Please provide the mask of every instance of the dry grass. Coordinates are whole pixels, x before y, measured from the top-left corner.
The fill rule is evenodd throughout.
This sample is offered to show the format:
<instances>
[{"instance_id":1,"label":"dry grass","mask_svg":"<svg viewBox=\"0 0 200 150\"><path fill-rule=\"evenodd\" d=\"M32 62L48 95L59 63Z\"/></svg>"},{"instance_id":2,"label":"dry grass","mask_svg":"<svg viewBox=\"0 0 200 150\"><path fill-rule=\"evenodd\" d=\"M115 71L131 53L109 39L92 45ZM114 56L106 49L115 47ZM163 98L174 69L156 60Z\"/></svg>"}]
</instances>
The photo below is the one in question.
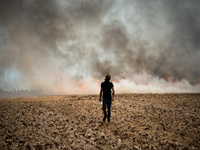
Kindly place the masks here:
<instances>
[{"instance_id":1,"label":"dry grass","mask_svg":"<svg viewBox=\"0 0 200 150\"><path fill-rule=\"evenodd\" d=\"M78 95L70 96L52 96L24 98L0 99L0 149L33 149L39 150L46 149L200 149L200 94L118 94L112 104L111 123L104 122L102 121L103 117L102 107L99 101L99 95L88 95L82 96Z\"/></svg>"}]
</instances>

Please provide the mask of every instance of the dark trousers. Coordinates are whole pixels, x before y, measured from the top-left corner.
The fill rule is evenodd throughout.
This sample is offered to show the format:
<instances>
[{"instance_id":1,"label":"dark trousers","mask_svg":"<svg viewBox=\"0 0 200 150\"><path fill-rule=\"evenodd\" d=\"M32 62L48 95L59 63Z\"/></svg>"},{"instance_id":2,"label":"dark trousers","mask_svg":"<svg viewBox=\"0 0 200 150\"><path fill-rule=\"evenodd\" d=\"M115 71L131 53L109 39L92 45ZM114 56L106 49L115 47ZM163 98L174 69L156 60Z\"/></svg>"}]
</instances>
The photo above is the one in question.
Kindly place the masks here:
<instances>
[{"instance_id":1,"label":"dark trousers","mask_svg":"<svg viewBox=\"0 0 200 150\"><path fill-rule=\"evenodd\" d=\"M104 117L108 117L109 120L111 116L111 108L112 100L110 99L103 98L103 107ZM106 105L108 109L108 115L106 112Z\"/></svg>"}]
</instances>

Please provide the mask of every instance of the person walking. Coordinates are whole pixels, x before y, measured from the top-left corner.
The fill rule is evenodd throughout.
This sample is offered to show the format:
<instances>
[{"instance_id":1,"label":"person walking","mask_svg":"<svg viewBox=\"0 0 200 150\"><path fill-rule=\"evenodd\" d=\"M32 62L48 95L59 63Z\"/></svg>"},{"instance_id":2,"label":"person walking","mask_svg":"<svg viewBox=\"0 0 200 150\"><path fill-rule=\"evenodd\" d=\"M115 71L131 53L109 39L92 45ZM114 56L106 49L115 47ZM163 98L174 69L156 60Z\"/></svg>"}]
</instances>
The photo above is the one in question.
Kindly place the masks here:
<instances>
[{"instance_id":1,"label":"person walking","mask_svg":"<svg viewBox=\"0 0 200 150\"><path fill-rule=\"evenodd\" d=\"M109 76L111 75L107 75L104 82L101 83L100 96L99 102L100 101L101 103L102 94L103 92L103 110L104 116L103 121L105 121L107 117L107 120L109 122L110 122L111 112L111 105L113 100L114 102L114 94L115 96L114 86L112 82L110 82L111 77ZM108 109L108 113L106 113L106 105ZM112 97L111 94L111 89L112 91Z\"/></svg>"}]
</instances>

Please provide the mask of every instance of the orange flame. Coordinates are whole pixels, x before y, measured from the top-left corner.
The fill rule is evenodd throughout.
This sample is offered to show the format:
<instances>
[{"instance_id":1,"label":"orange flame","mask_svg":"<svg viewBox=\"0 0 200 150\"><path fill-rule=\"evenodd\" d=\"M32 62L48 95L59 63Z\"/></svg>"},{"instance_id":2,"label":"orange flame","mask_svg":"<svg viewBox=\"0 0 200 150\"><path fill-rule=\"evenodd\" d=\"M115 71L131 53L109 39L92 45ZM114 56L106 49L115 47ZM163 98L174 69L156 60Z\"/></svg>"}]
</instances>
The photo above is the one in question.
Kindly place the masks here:
<instances>
[{"instance_id":1,"label":"orange flame","mask_svg":"<svg viewBox=\"0 0 200 150\"><path fill-rule=\"evenodd\" d=\"M80 92L84 90L84 89L87 90L87 85L86 87L85 81L81 83L79 89Z\"/></svg>"},{"instance_id":2,"label":"orange flame","mask_svg":"<svg viewBox=\"0 0 200 150\"><path fill-rule=\"evenodd\" d=\"M113 77L112 79L112 74L111 77L110 81L113 82L114 82Z\"/></svg>"},{"instance_id":3,"label":"orange flame","mask_svg":"<svg viewBox=\"0 0 200 150\"><path fill-rule=\"evenodd\" d=\"M200 85L200 77L197 79L199 80L196 84L197 86Z\"/></svg>"},{"instance_id":4,"label":"orange flame","mask_svg":"<svg viewBox=\"0 0 200 150\"><path fill-rule=\"evenodd\" d=\"M79 93L80 93L84 90L88 90L87 87L86 82L84 81L80 83L77 82L72 79L71 80L75 85L76 86L79 88Z\"/></svg>"},{"instance_id":5,"label":"orange flame","mask_svg":"<svg viewBox=\"0 0 200 150\"><path fill-rule=\"evenodd\" d=\"M100 83L99 80L97 80L94 76L93 79L95 82L95 83L99 84Z\"/></svg>"},{"instance_id":6,"label":"orange flame","mask_svg":"<svg viewBox=\"0 0 200 150\"><path fill-rule=\"evenodd\" d=\"M175 85L174 81L173 83L173 78L171 77L164 76L164 78L168 80L168 81L171 85Z\"/></svg>"},{"instance_id":7,"label":"orange flame","mask_svg":"<svg viewBox=\"0 0 200 150\"><path fill-rule=\"evenodd\" d=\"M59 94L66 94L67 93L62 87L57 84L55 86L57 87Z\"/></svg>"}]
</instances>

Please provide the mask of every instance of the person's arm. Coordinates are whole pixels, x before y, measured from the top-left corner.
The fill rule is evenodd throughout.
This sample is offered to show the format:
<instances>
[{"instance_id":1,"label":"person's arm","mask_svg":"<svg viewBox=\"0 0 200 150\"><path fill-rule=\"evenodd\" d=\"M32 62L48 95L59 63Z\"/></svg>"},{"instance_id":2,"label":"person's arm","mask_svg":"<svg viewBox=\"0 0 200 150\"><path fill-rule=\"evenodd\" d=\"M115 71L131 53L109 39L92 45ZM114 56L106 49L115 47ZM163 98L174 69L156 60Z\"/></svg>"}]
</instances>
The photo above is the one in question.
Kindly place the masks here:
<instances>
[{"instance_id":1,"label":"person's arm","mask_svg":"<svg viewBox=\"0 0 200 150\"><path fill-rule=\"evenodd\" d=\"M100 97L99 101L101 101L102 91L103 93L103 88L101 88L100 91Z\"/></svg>"},{"instance_id":2,"label":"person's arm","mask_svg":"<svg viewBox=\"0 0 200 150\"><path fill-rule=\"evenodd\" d=\"M112 101L114 101L115 91L113 86L112 89Z\"/></svg>"}]
</instances>

